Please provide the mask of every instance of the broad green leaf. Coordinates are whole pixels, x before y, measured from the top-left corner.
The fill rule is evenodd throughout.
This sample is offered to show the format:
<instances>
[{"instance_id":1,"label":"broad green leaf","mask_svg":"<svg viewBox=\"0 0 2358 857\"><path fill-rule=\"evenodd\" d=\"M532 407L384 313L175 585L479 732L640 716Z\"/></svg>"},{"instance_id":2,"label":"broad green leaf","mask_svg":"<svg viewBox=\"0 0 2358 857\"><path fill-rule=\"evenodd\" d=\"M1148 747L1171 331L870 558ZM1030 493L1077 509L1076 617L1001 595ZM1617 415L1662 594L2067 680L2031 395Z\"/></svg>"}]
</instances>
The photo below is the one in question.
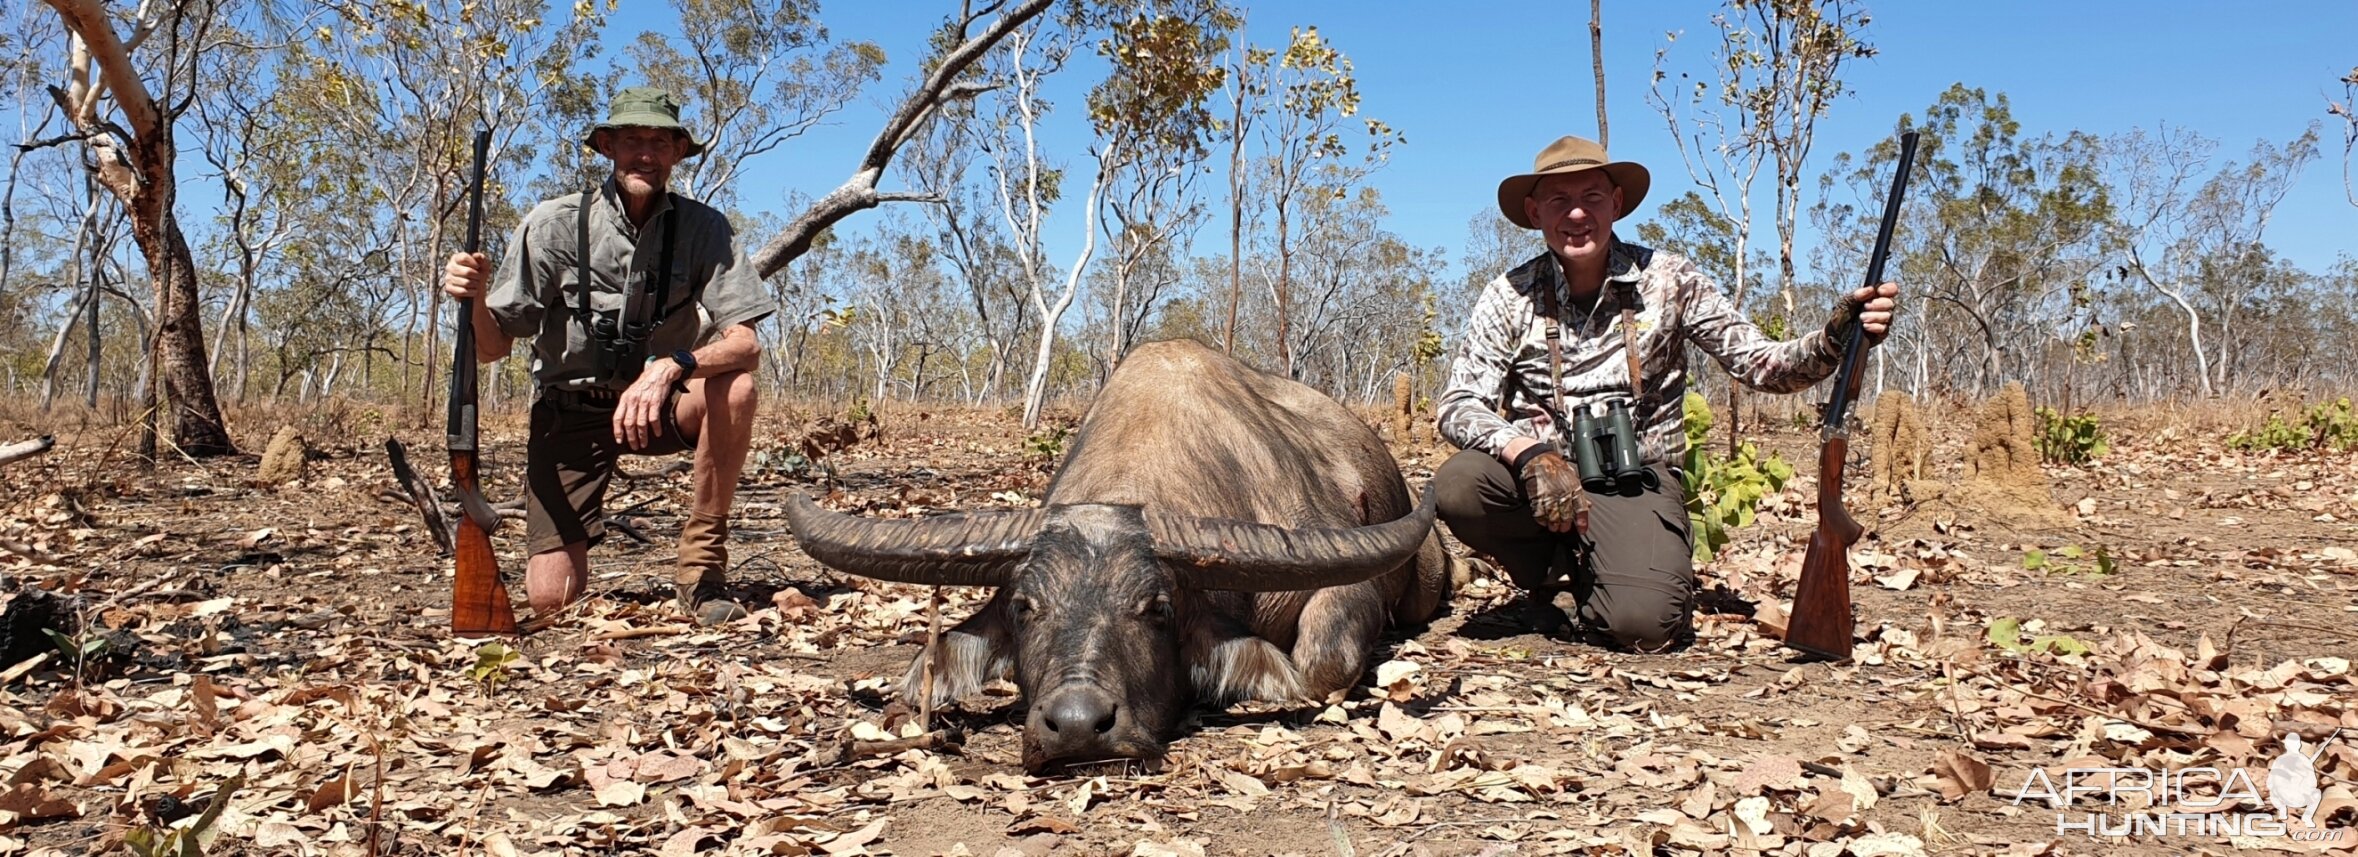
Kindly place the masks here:
<instances>
[{"instance_id":1,"label":"broad green leaf","mask_svg":"<svg viewBox=\"0 0 2358 857\"><path fill-rule=\"evenodd\" d=\"M2019 620L2009 616L1994 620L1988 628L1987 639L1993 644L2004 650L2012 652L2021 652L2025 648L2020 639L2021 633Z\"/></svg>"}]
</instances>

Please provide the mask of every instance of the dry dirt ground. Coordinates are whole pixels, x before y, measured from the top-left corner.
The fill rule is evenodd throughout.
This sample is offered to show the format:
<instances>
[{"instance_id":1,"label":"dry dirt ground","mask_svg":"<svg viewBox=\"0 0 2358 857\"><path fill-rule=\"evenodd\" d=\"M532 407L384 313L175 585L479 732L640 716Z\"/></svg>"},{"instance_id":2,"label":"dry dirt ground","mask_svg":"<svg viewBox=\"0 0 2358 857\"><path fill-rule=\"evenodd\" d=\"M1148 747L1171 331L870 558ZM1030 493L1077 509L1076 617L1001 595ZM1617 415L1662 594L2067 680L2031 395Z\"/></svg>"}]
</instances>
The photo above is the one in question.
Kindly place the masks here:
<instances>
[{"instance_id":1,"label":"dry dirt ground","mask_svg":"<svg viewBox=\"0 0 2358 857\"><path fill-rule=\"evenodd\" d=\"M1669 854L2164 853L2358 849L2358 682L2350 668L2358 622L2358 457L2244 455L2180 429L2117 426L2113 453L2086 469L2049 469L2060 528L2025 530L2022 517L1853 502L1874 533L1852 553L1861 638L1851 664L1799 663L1774 640L1813 520L1814 479L1798 476L1703 574L1708 594L1696 645L1669 655L1619 654L1519 629L1520 597L1495 579L1476 579L1435 624L1388 637L1363 683L1340 702L1198 711L1164 764L1033 777L1015 763L1020 702L1002 687L942 716L967 735L962 750L844 757L844 744L920 731L891 694L924 641L926 589L853 580L819 567L794 547L780 510L791 492L830 493L835 507L891 515L1035 502L1057 446L999 411L891 411L872 437L786 406L767 414L738 507L734 580L753 617L723 630L686 628L668 603L665 571L687 493L685 474L641 459L610 501L651 543L618 536L593 552L592 599L551 627L502 647L447 635L450 568L394 485L377 421L339 410L298 416L314 448L305 478L279 487L256 482L256 457L133 468L121 429L61 433L57 451L0 468L0 534L11 640L27 636L29 588L60 592L79 627L0 690L0 854L118 853L169 835L202 840L204 854ZM2226 785L2231 814L2274 811L2259 794L2289 730L2310 738L2325 842L2194 832L2098 839L2056 823L2160 811L2134 792L2108 807L2100 789L2063 809L2013 798L2030 782L2065 786L2066 768L2214 769L2159 797L2199 806ZM516 496L521 432L510 424L488 430L485 466L494 502ZM1427 439L1394 443L1413 486L1446 456ZM1791 431L1767 439L1789 462L1814 462L1814 437ZM403 429L421 467L442 474L439 435ZM1962 429L1937 429L1936 473L1954 477ZM512 582L520 575L519 525L496 538ZM256 418L238 436L257 454L276 424ZM982 593L949 592L945 615L963 617ZM0 419L0 442L42 429Z\"/></svg>"}]
</instances>

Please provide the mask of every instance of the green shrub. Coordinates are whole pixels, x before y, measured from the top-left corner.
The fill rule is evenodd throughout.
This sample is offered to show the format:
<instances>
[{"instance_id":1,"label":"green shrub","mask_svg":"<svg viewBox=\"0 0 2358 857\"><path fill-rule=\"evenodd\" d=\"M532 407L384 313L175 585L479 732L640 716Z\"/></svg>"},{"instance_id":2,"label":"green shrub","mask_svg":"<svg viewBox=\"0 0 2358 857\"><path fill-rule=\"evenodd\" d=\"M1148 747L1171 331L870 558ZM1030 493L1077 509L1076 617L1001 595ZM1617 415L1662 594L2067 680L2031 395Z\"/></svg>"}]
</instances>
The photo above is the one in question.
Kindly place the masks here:
<instances>
[{"instance_id":1,"label":"green shrub","mask_svg":"<svg viewBox=\"0 0 2358 857\"><path fill-rule=\"evenodd\" d=\"M2070 416L2063 416L2051 408L2039 407L2033 411L2037 421L2035 444L2043 459L2049 463L2075 465L2085 464L2106 454L2109 449L2107 437L2095 414L2083 411Z\"/></svg>"},{"instance_id":2,"label":"green shrub","mask_svg":"<svg viewBox=\"0 0 2358 857\"><path fill-rule=\"evenodd\" d=\"M1792 466L1773 453L1763 457L1754 443L1743 443L1733 457L1723 458L1709 454L1706 441L1714 418L1703 396L1689 391L1684 401L1684 426L1689 444L1683 464L1683 480L1695 561L1699 564L1709 560L1731 540L1730 531L1752 523L1760 500L1780 490L1795 472Z\"/></svg>"},{"instance_id":3,"label":"green shrub","mask_svg":"<svg viewBox=\"0 0 2358 857\"><path fill-rule=\"evenodd\" d=\"M2333 402L2311 405L2300 422L2286 420L2282 412L2272 412L2262 426L2232 435L2227 442L2231 448L2249 451L2299 452L2322 451L2346 452L2358 450L2358 413L2354 413L2351 400L2345 397Z\"/></svg>"}]
</instances>

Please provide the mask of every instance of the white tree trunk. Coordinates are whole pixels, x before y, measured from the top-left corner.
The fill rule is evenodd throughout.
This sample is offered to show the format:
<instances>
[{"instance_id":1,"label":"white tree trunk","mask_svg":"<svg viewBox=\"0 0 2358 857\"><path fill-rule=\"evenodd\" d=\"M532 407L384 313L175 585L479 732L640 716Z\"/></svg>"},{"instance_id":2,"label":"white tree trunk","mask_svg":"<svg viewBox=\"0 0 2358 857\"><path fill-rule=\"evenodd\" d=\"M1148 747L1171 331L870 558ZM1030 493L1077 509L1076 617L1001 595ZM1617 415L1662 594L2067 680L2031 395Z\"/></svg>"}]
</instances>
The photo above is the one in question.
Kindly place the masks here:
<instances>
[{"instance_id":1,"label":"white tree trunk","mask_svg":"<svg viewBox=\"0 0 2358 857\"><path fill-rule=\"evenodd\" d=\"M2208 358L2203 341L2200 315L2188 301L2176 292L2165 289L2156 289L2175 303L2187 316L2190 344L2197 362L2197 374L2201 393L2206 399L2215 395L2209 371Z\"/></svg>"},{"instance_id":2,"label":"white tree trunk","mask_svg":"<svg viewBox=\"0 0 2358 857\"><path fill-rule=\"evenodd\" d=\"M1040 341L1027 387L1023 426L1027 431L1037 426L1045 395L1047 374L1050 366L1058 321L1073 301L1085 269L1093 254L1096 237L1099 194L1103 184L1106 171L1101 160L1085 202L1084 246L1072 265L1062 291L1053 305L1046 305L1039 285L1035 280L1032 299L1042 312Z\"/></svg>"}]
</instances>

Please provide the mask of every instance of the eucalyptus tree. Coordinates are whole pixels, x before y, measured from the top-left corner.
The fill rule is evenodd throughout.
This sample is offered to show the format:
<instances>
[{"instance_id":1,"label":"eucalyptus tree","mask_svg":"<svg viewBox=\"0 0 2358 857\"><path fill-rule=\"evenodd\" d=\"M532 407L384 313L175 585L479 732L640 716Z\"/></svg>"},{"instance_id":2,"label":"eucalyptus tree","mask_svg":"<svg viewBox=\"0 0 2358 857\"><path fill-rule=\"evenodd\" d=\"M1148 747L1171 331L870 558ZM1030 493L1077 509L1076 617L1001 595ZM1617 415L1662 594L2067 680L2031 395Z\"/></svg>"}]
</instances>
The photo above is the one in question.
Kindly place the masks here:
<instances>
[{"instance_id":1,"label":"eucalyptus tree","mask_svg":"<svg viewBox=\"0 0 2358 857\"><path fill-rule=\"evenodd\" d=\"M173 445L186 455L201 457L235 453L205 362L205 347L193 253L179 222L176 126L202 81L198 59L219 45L216 29L230 10L222 0L143 4L121 23L102 0L43 0L68 33L66 59L53 70L58 84L50 90L74 130L101 185L123 202L152 285L157 313L156 366L169 406ZM153 454L155 431L143 436L142 451Z\"/></svg>"},{"instance_id":2,"label":"eucalyptus tree","mask_svg":"<svg viewBox=\"0 0 2358 857\"><path fill-rule=\"evenodd\" d=\"M1849 88L1840 75L1846 62L1873 56L1876 50L1860 36L1870 19L1857 3L1846 0L1728 0L1726 8L1711 17L1718 39L1705 74L1681 72L1673 85L1667 65L1677 32L1658 50L1648 100L1665 121L1696 190L1672 204L1691 206L1681 217L1718 235L1696 234L1726 242L1722 269L1714 272L1738 310L1744 309L1753 287L1765 272L1754 262L1752 186L1764 168L1770 170L1783 322L1796 312L1795 234L1800 203L1800 182L1814 144L1817 122ZM1741 434L1740 385L1728 384L1728 437L1732 453Z\"/></svg>"},{"instance_id":3,"label":"eucalyptus tree","mask_svg":"<svg viewBox=\"0 0 2358 857\"><path fill-rule=\"evenodd\" d=\"M1048 77L1061 69L1086 41L1093 10L1075 5L1059 15L1040 19L1008 35L1006 53L985 63L985 76L995 85L978 100L978 114L988 118L986 129L977 139L988 162L996 204L1009 239L1037 325L1034 354L1025 387L1024 428L1036 427L1045 398L1060 320L1077 296L1081 279L1095 253L1100 196L1110 167L1122 157L1100 133L1088 167L1088 185L1077 209L1083 214L1082 244L1061 274L1047 256L1045 234L1052 208L1065 198L1067 170L1050 160L1040 141L1041 126L1053 105L1043 94Z\"/></svg>"},{"instance_id":4,"label":"eucalyptus tree","mask_svg":"<svg viewBox=\"0 0 2358 857\"><path fill-rule=\"evenodd\" d=\"M1903 115L1893 135L1857 155L1840 154L1821 181L1821 199L1812 214L1826 234L1822 270L1848 273L1867 257L1898 150L1897 135L1913 128L1923 133L1899 231L1893 239L1894 275L1906 283L1927 335L1921 359L1941 359L1951 378L1968 389L1989 390L2023 375L2022 359L2043 339L2054 339L2071 326L2073 294L2106 258L2107 226L2115 210L2112 192L2100 176L2098 140L2084 133L2027 135L2013 117L2008 97L1959 85L1947 89L1919 118ZM1855 284L1831 284L1820 298L1831 304L1835 293Z\"/></svg>"},{"instance_id":5,"label":"eucalyptus tree","mask_svg":"<svg viewBox=\"0 0 2358 857\"><path fill-rule=\"evenodd\" d=\"M1088 95L1089 116L1108 158L1103 227L1109 247L1106 344L1099 363L1109 370L1126 354L1161 297L1179 279L1176 259L1185 255L1206 213L1196 188L1218 123L1211 110L1211 98L1227 81L1220 58L1239 19L1223 3L1167 0L1145 4L1128 18L1112 22L1096 49L1112 66L1108 74Z\"/></svg>"},{"instance_id":6,"label":"eucalyptus tree","mask_svg":"<svg viewBox=\"0 0 2358 857\"><path fill-rule=\"evenodd\" d=\"M1294 29L1288 48L1275 56L1264 74L1273 106L1260 123L1262 189L1272 216L1277 272L1270 284L1274 306L1276 361L1289 377L1300 370L1292 344L1293 297L1291 259L1294 221L1303 205L1348 196L1359 183L1386 162L1391 148L1405 139L1381 120L1357 116L1360 99L1352 61L1311 27ZM1365 138L1347 141L1342 131L1354 116L1361 120Z\"/></svg>"},{"instance_id":7,"label":"eucalyptus tree","mask_svg":"<svg viewBox=\"0 0 2358 857\"><path fill-rule=\"evenodd\" d=\"M1363 186L1347 196L1320 195L1307 199L1302 211L1304 229L1294 246L1298 323L1293 330L1300 380L1342 400L1366 402L1390 393L1393 376L1404 371L1424 379L1441 349L1437 293L1446 276L1446 255L1442 250L1416 248L1394 233L1373 226L1390 213L1377 189Z\"/></svg>"},{"instance_id":8,"label":"eucalyptus tree","mask_svg":"<svg viewBox=\"0 0 2358 857\"><path fill-rule=\"evenodd\" d=\"M333 124L333 142L349 148L368 189L358 202L389 225L393 279L402 284L406 312L399 338L405 391L412 378L405 367L416 365L418 418L429 416L440 366L439 272L463 220L472 138L479 128L493 132L493 164L515 165L531 156L523 140L577 138L581 127L552 128L543 123L543 93L561 90L574 78L570 70L592 54L604 20L597 3L572 3L558 20L547 0L316 0L320 23L312 37L290 49L288 74L308 79L300 107ZM495 183L486 194L502 194Z\"/></svg>"},{"instance_id":9,"label":"eucalyptus tree","mask_svg":"<svg viewBox=\"0 0 2358 857\"><path fill-rule=\"evenodd\" d=\"M2229 361L2218 359L2226 352L2223 343L2206 341L2206 320L2231 339L2249 283L2245 275L2275 210L2303 168L2317 155L2315 126L2281 146L2262 141L2254 145L2249 162L2228 161L2214 168L2215 141L2165 126L2151 132L2139 129L2109 140L2105 146L2105 168L2112 178L2120 212L2111 232L2126 262L2120 274L2170 301L2184 315L2187 343L2195 368L2195 387L2207 397L2228 380Z\"/></svg>"},{"instance_id":10,"label":"eucalyptus tree","mask_svg":"<svg viewBox=\"0 0 2358 857\"><path fill-rule=\"evenodd\" d=\"M883 174L899 152L946 106L973 97L990 87L970 73L977 62L992 54L1011 34L1026 26L1054 5L1054 0L969 0L934 32L935 52L923 62L921 78L889 116L844 183L814 201L750 257L758 273L767 279L807 250L818 235L844 218L887 202L940 202L930 194L878 190Z\"/></svg>"},{"instance_id":11,"label":"eucalyptus tree","mask_svg":"<svg viewBox=\"0 0 2358 857\"><path fill-rule=\"evenodd\" d=\"M820 21L818 0L669 0L677 15L678 35L644 32L626 49L643 81L681 95L697 114L696 127L707 147L704 155L681 163L671 179L675 187L723 210L734 208L741 170L746 161L777 149L848 105L865 84L877 80L886 55L876 44L864 42L834 43Z\"/></svg>"},{"instance_id":12,"label":"eucalyptus tree","mask_svg":"<svg viewBox=\"0 0 2358 857\"><path fill-rule=\"evenodd\" d=\"M971 101L946 105L937 121L929 123L908 145L901 162L904 174L915 191L941 201L922 208L934 231L932 242L963 288L962 310L973 318L982 351L967 392L971 405L1003 397L1010 371L1025 338L1032 334L1031 306L1025 296L1027 285L988 181L968 172L980 163L981 136L987 129Z\"/></svg>"}]
</instances>

